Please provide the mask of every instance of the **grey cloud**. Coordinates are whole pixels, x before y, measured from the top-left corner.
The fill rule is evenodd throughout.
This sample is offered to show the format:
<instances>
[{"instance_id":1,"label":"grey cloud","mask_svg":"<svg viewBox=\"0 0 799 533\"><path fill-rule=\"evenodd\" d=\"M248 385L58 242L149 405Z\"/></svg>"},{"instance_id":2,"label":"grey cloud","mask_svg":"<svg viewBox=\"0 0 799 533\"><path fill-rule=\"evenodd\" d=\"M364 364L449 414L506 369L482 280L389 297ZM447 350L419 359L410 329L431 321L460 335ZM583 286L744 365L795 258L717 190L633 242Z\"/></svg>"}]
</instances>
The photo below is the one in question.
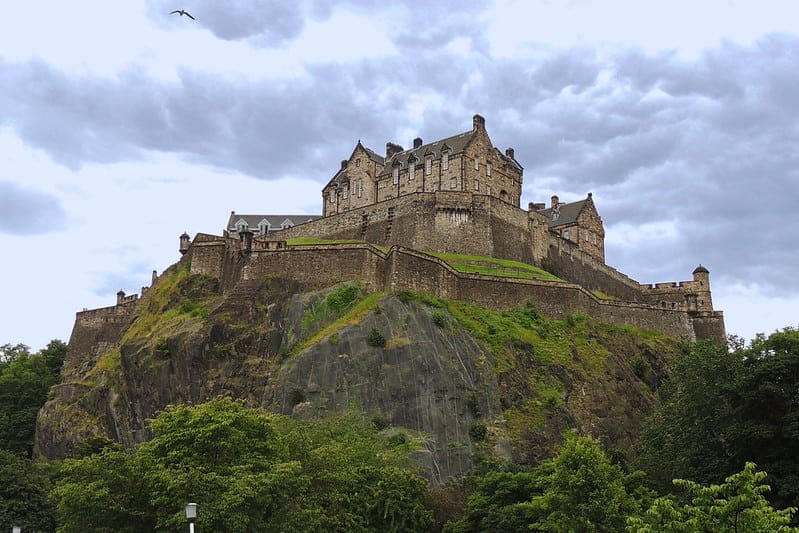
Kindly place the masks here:
<instances>
[{"instance_id":1,"label":"grey cloud","mask_svg":"<svg viewBox=\"0 0 799 533\"><path fill-rule=\"evenodd\" d=\"M38 191L21 188L10 182L0 181L0 232L15 235L31 235L44 234L59 231L65 227L65 213L58 199L51 195Z\"/></svg>"}]
</instances>

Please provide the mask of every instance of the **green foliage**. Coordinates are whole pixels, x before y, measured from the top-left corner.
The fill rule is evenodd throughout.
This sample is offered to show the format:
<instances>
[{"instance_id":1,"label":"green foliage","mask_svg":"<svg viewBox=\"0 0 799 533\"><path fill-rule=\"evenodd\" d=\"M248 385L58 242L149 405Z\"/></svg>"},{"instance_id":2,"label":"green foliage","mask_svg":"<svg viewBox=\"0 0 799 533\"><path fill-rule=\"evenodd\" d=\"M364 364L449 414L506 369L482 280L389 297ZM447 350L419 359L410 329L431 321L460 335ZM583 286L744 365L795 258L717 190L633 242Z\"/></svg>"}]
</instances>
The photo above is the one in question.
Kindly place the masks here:
<instances>
[{"instance_id":1,"label":"green foliage","mask_svg":"<svg viewBox=\"0 0 799 533\"><path fill-rule=\"evenodd\" d=\"M372 417L371 422L371 426L377 431L381 431L389 427L390 427L390 422L385 417L380 414L377 414Z\"/></svg>"},{"instance_id":2,"label":"green foliage","mask_svg":"<svg viewBox=\"0 0 799 533\"><path fill-rule=\"evenodd\" d=\"M633 369L636 376L641 379L644 379L646 375L648 369L648 365L646 361L643 357L640 356L635 358L633 362Z\"/></svg>"},{"instance_id":3,"label":"green foliage","mask_svg":"<svg viewBox=\"0 0 799 533\"><path fill-rule=\"evenodd\" d=\"M435 325L442 328L446 327L447 323L446 317L442 312L438 311L433 311L431 315L432 320Z\"/></svg>"},{"instance_id":4,"label":"green foliage","mask_svg":"<svg viewBox=\"0 0 799 533\"><path fill-rule=\"evenodd\" d=\"M42 467L27 459L18 456L8 451L0 450L0 531L10 531L12 526L20 526L23 531L51 531L55 529L55 513L48 499L48 495L50 484L47 474Z\"/></svg>"},{"instance_id":5,"label":"green foliage","mask_svg":"<svg viewBox=\"0 0 799 533\"><path fill-rule=\"evenodd\" d=\"M359 301L364 297L359 282L355 282L341 285L330 291L325 298L316 303L306 310L302 320L302 336L306 338L317 331L324 325L341 317L345 312L349 310Z\"/></svg>"},{"instance_id":6,"label":"green foliage","mask_svg":"<svg viewBox=\"0 0 799 533\"><path fill-rule=\"evenodd\" d=\"M150 422L155 436L129 455L115 448L82 459L66 461L55 491L63 531L126 531L181 530L186 527L182 508L187 501L198 502L198 530L240 532L249 531L426 531L433 519L424 505L426 482L407 468L404 449L390 446L389 441L356 416L335 416L323 421L303 422L243 406L243 402L220 398L195 407L171 406Z\"/></svg>"},{"instance_id":7,"label":"green foliage","mask_svg":"<svg viewBox=\"0 0 799 533\"><path fill-rule=\"evenodd\" d=\"M305 390L300 388L293 388L290 394L290 404L293 406L306 401L307 397Z\"/></svg>"},{"instance_id":8,"label":"green foliage","mask_svg":"<svg viewBox=\"0 0 799 533\"><path fill-rule=\"evenodd\" d=\"M367 336L366 342L369 346L376 347L384 347L386 344L386 340L383 334L376 328L372 328Z\"/></svg>"},{"instance_id":9,"label":"green foliage","mask_svg":"<svg viewBox=\"0 0 799 533\"><path fill-rule=\"evenodd\" d=\"M466 512L460 520L449 524L445 530L454 533L485 531L560 531L565 532L620 531L624 528L626 517L637 512L640 506L639 501L633 494L640 476L624 474L619 467L610 463L597 442L589 438L567 434L565 445L557 457L543 463L531 472L490 471L478 479L476 490L469 498Z\"/></svg>"},{"instance_id":10,"label":"green foliage","mask_svg":"<svg viewBox=\"0 0 799 533\"><path fill-rule=\"evenodd\" d=\"M739 343L734 351L705 342L686 346L684 356L675 361L670 383L665 387L663 403L648 421L642 434L640 467L650 473L661 491L667 491L673 477L692 479L701 483L716 483L735 472L746 461L756 461L769 475L775 506L799 506L799 461L795 452L799 447L799 345L799 331L791 327L766 337L759 334L746 349Z\"/></svg>"},{"instance_id":11,"label":"green foliage","mask_svg":"<svg viewBox=\"0 0 799 533\"><path fill-rule=\"evenodd\" d=\"M47 400L49 388L58 383L59 375L66 351L66 346L62 341L54 340L36 354L30 354L27 346L20 344L15 346L7 345L0 347L0 449L4 449L29 457L32 451L36 417L39 410Z\"/></svg>"},{"instance_id":12,"label":"green foliage","mask_svg":"<svg viewBox=\"0 0 799 533\"><path fill-rule=\"evenodd\" d=\"M631 516L627 521L627 531L638 533L711 531L720 533L749 532L797 532L799 528L788 527L796 508L789 508L778 511L771 507L764 495L770 488L763 483L767 473L756 471L755 463L747 463L742 471L726 478L723 484L704 486L696 482L682 479L674 479L674 484L688 494L690 502L682 505L669 496L656 499L646 511L639 516Z\"/></svg>"},{"instance_id":13,"label":"green foliage","mask_svg":"<svg viewBox=\"0 0 799 533\"><path fill-rule=\"evenodd\" d=\"M477 395L474 391L469 393L466 399L466 405L471 415L476 418L480 417L482 413Z\"/></svg>"},{"instance_id":14,"label":"green foliage","mask_svg":"<svg viewBox=\"0 0 799 533\"><path fill-rule=\"evenodd\" d=\"M485 441L488 435L488 430L485 424L478 422L471 425L469 429L469 434L472 439L476 442L480 442Z\"/></svg>"},{"instance_id":15,"label":"green foliage","mask_svg":"<svg viewBox=\"0 0 799 533\"><path fill-rule=\"evenodd\" d=\"M154 354L157 358L162 359L166 359L170 358L171 354L167 339L161 336L156 342L154 348Z\"/></svg>"}]
</instances>

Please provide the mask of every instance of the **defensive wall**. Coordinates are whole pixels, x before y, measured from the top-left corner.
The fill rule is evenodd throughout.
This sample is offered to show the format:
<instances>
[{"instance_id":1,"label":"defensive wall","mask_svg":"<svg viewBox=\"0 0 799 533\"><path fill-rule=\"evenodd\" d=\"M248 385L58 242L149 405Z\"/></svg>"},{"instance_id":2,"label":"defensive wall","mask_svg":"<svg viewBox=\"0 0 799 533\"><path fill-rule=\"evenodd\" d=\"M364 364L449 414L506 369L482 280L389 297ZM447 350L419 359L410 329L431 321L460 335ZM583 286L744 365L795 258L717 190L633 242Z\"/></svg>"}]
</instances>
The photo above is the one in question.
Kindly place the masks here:
<instances>
[{"instance_id":1,"label":"defensive wall","mask_svg":"<svg viewBox=\"0 0 799 533\"><path fill-rule=\"evenodd\" d=\"M525 211L496 197L462 191L437 191L416 193L386 200L336 215L315 220L279 232L279 238L285 240L300 237L313 237L329 239L356 239L386 247L401 246L413 249L495 257L515 260L535 265L541 265L548 252L548 220L534 210Z\"/></svg>"},{"instance_id":2,"label":"defensive wall","mask_svg":"<svg viewBox=\"0 0 799 533\"><path fill-rule=\"evenodd\" d=\"M664 308L644 302L602 300L576 283L520 279L457 272L444 261L409 248L394 246L387 253L368 243L280 246L273 241L268 247L247 249L240 246L229 248L230 255L239 258L228 267L241 270L237 273L228 272L222 283L230 288L239 280L247 281L266 276L274 276L293 280L308 289L325 287L343 281L360 280L368 291L392 291L408 290L428 293L447 299L466 301L492 310L509 310L531 301L546 317L560 319L577 312L583 312L602 322L618 325L628 324L635 327L657 331L680 339L693 340L708 338L724 341L723 315L719 312L688 311L682 308ZM202 256L212 247L204 246L192 250L192 272L213 275L226 269L214 265L206 271L202 265L211 265L211 258ZM218 251L213 251L211 256L218 257ZM228 246L236 239L227 239Z\"/></svg>"}]
</instances>

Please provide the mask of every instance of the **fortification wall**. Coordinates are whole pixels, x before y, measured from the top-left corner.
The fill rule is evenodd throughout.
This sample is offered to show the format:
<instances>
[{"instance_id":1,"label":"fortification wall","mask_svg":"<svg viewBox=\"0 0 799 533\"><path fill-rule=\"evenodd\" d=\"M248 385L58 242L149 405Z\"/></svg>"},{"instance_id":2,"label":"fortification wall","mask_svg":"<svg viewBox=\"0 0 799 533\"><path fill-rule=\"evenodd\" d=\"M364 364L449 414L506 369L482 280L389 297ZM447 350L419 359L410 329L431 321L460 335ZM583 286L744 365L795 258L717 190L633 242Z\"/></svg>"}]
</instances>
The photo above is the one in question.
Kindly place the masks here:
<instances>
[{"instance_id":1,"label":"fortification wall","mask_svg":"<svg viewBox=\"0 0 799 533\"><path fill-rule=\"evenodd\" d=\"M677 338L689 340L708 338L723 340L723 320L720 314L703 314L697 323L698 314L679 309L664 309L644 303L600 300L583 287L573 283L515 279L484 275L459 273L442 261L411 249L395 247L386 254L374 246L365 243L359 244L295 246L250 252L241 274L241 280L246 281L272 275L294 280L307 288L320 288L343 281L359 279L369 291L385 290L392 291L408 290L429 293L443 298L468 301L493 310L508 310L530 301L547 317L560 319L577 312L583 312L602 322L619 325L629 324L635 327L657 331Z\"/></svg>"},{"instance_id":2,"label":"fortification wall","mask_svg":"<svg viewBox=\"0 0 799 533\"><path fill-rule=\"evenodd\" d=\"M113 306L83 311L76 313L76 318L70 338L67 352L62 370L62 382L68 382L77 380L95 366L100 357L115 346L120 340L124 329L129 322L137 303L138 299L132 299L122 304Z\"/></svg>"},{"instance_id":3,"label":"fortification wall","mask_svg":"<svg viewBox=\"0 0 799 533\"><path fill-rule=\"evenodd\" d=\"M624 301L635 302L640 302L644 301L641 284L591 256L579 250L578 245L556 236L550 234L549 241L549 254L547 260L548 269L557 276L582 286L590 290L599 290L613 297Z\"/></svg>"},{"instance_id":4,"label":"fortification wall","mask_svg":"<svg viewBox=\"0 0 799 533\"><path fill-rule=\"evenodd\" d=\"M540 265L547 252L548 233L545 219L536 213L531 214L494 197L459 191L439 191L406 195L300 225L274 233L273 237L285 240L298 237L313 237L331 239L357 239L383 246L401 246L415 249L498 257Z\"/></svg>"}]
</instances>

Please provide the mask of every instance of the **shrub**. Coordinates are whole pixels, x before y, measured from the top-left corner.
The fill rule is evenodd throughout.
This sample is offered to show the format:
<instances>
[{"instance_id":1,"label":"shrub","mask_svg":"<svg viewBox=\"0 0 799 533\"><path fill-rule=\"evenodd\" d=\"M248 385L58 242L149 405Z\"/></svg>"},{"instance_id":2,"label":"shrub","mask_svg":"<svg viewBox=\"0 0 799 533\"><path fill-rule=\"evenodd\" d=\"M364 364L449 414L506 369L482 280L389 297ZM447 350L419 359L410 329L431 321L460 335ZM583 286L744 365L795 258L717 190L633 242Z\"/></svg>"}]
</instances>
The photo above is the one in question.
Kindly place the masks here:
<instances>
[{"instance_id":1,"label":"shrub","mask_svg":"<svg viewBox=\"0 0 799 533\"><path fill-rule=\"evenodd\" d=\"M383 334L376 328L372 328L367 337L367 345L374 347L384 347L386 344L386 340Z\"/></svg>"},{"instance_id":2,"label":"shrub","mask_svg":"<svg viewBox=\"0 0 799 533\"><path fill-rule=\"evenodd\" d=\"M484 423L477 422L471 426L469 430L469 434L472 439L477 442L481 442L485 440L487 436L488 432L487 428Z\"/></svg>"},{"instance_id":3,"label":"shrub","mask_svg":"<svg viewBox=\"0 0 799 533\"><path fill-rule=\"evenodd\" d=\"M307 397L305 390L300 388L293 388L290 394L291 405L294 406L301 403L306 401Z\"/></svg>"},{"instance_id":4,"label":"shrub","mask_svg":"<svg viewBox=\"0 0 799 533\"><path fill-rule=\"evenodd\" d=\"M371 425L375 430L380 431L390 426L389 421L385 419L382 415L376 414L371 421Z\"/></svg>"},{"instance_id":5,"label":"shrub","mask_svg":"<svg viewBox=\"0 0 799 533\"><path fill-rule=\"evenodd\" d=\"M466 400L466 405L473 417L477 418L481 415L481 411L479 403L477 396L475 392L471 392Z\"/></svg>"},{"instance_id":6,"label":"shrub","mask_svg":"<svg viewBox=\"0 0 799 533\"><path fill-rule=\"evenodd\" d=\"M636 376L641 379L645 377L648 365L642 356L638 356L633 362L633 369Z\"/></svg>"},{"instance_id":7,"label":"shrub","mask_svg":"<svg viewBox=\"0 0 799 533\"><path fill-rule=\"evenodd\" d=\"M161 336L156 342L154 349L154 355L159 358L163 359L167 359L171 356L171 352L168 345L167 339Z\"/></svg>"},{"instance_id":8,"label":"shrub","mask_svg":"<svg viewBox=\"0 0 799 533\"><path fill-rule=\"evenodd\" d=\"M444 328L447 324L446 318L442 312L438 311L432 311L432 319L433 323L439 327Z\"/></svg>"},{"instance_id":9,"label":"shrub","mask_svg":"<svg viewBox=\"0 0 799 533\"><path fill-rule=\"evenodd\" d=\"M331 345L336 345L340 342L340 338L338 334L339 333L334 333L330 335L328 340Z\"/></svg>"}]
</instances>

